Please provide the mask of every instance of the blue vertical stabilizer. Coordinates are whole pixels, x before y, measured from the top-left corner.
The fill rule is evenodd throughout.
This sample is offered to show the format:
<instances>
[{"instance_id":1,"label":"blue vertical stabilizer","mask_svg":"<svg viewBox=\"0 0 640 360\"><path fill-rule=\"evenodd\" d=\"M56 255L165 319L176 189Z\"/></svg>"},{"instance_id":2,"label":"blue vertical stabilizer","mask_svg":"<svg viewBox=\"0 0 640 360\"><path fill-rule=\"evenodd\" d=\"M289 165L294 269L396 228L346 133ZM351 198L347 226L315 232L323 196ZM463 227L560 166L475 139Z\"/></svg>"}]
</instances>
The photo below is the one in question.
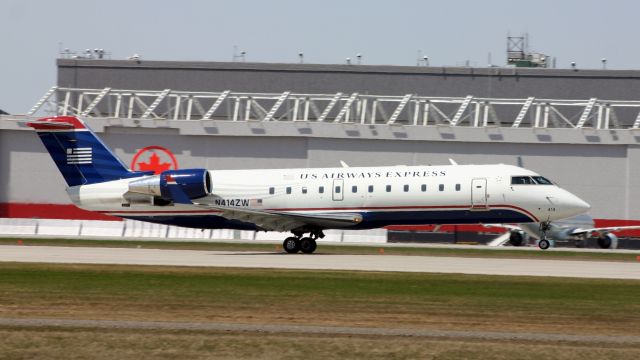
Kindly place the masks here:
<instances>
[{"instance_id":1,"label":"blue vertical stabilizer","mask_svg":"<svg viewBox=\"0 0 640 360\"><path fill-rule=\"evenodd\" d=\"M76 117L64 116L45 118L27 124L35 129L44 145L69 186L84 185L142 176L146 173L130 171L95 134L86 124Z\"/></svg>"}]
</instances>

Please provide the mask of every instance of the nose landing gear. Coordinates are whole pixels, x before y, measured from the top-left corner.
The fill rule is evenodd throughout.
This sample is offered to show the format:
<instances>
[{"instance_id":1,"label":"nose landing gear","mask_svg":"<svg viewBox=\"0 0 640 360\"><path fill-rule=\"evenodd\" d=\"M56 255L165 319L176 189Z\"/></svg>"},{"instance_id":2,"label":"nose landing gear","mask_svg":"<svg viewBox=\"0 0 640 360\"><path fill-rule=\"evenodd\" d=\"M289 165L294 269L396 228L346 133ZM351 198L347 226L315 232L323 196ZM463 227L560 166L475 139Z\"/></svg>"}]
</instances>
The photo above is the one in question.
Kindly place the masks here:
<instances>
[{"instance_id":1,"label":"nose landing gear","mask_svg":"<svg viewBox=\"0 0 640 360\"><path fill-rule=\"evenodd\" d=\"M316 239L320 238L324 238L324 233L320 230L314 230L316 231L311 231L309 237L303 237L304 233L294 233L294 236L289 237L284 240L283 245L284 250L288 253L294 254L300 251L306 254L311 254L316 250L317 246Z\"/></svg>"},{"instance_id":2,"label":"nose landing gear","mask_svg":"<svg viewBox=\"0 0 640 360\"><path fill-rule=\"evenodd\" d=\"M550 247L550 243L546 236L547 231L550 229L550 221L544 221L540 223L540 227L539 228L541 236L540 240L538 242L538 247L542 250L546 250Z\"/></svg>"}]
</instances>

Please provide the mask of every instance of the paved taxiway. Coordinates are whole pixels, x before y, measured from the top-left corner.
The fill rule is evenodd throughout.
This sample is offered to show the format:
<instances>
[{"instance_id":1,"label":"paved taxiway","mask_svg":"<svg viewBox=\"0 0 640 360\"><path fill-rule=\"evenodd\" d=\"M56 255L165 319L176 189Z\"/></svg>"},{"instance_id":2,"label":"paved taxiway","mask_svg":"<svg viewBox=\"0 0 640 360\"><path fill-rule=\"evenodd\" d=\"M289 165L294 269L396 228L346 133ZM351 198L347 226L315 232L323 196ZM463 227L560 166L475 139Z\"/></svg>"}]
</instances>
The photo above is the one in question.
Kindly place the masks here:
<instances>
[{"instance_id":1,"label":"paved taxiway","mask_svg":"<svg viewBox=\"0 0 640 360\"><path fill-rule=\"evenodd\" d=\"M261 252L215 251L140 249L116 248L38 246L8 246L0 246L0 261L10 262L59 263L149 265L260 268L331 270L388 271L500 275L544 276L590 278L627 279L640 280L640 262L620 262L520 259L448 257L419 256L371 255L340 255L318 254L310 255Z\"/></svg>"}]
</instances>

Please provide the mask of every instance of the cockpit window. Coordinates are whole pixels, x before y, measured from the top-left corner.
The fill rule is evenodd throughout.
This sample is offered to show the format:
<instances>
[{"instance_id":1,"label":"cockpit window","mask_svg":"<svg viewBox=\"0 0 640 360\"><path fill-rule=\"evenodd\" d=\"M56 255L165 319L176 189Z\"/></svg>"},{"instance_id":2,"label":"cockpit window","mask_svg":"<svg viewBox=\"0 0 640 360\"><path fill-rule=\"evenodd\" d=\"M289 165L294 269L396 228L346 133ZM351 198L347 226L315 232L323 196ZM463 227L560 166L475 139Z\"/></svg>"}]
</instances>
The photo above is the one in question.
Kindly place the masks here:
<instances>
[{"instance_id":1,"label":"cockpit window","mask_svg":"<svg viewBox=\"0 0 640 360\"><path fill-rule=\"evenodd\" d=\"M514 185L537 185L535 184L544 185L553 185L553 183L549 180L541 176L513 176L511 179L511 184Z\"/></svg>"},{"instance_id":2,"label":"cockpit window","mask_svg":"<svg viewBox=\"0 0 640 360\"><path fill-rule=\"evenodd\" d=\"M553 185L553 183L549 180L541 176L534 176L532 177L536 182L537 183L541 185Z\"/></svg>"},{"instance_id":3,"label":"cockpit window","mask_svg":"<svg viewBox=\"0 0 640 360\"><path fill-rule=\"evenodd\" d=\"M531 177L527 176L513 176L511 179L511 184L514 185L530 185L535 184L534 180Z\"/></svg>"}]
</instances>

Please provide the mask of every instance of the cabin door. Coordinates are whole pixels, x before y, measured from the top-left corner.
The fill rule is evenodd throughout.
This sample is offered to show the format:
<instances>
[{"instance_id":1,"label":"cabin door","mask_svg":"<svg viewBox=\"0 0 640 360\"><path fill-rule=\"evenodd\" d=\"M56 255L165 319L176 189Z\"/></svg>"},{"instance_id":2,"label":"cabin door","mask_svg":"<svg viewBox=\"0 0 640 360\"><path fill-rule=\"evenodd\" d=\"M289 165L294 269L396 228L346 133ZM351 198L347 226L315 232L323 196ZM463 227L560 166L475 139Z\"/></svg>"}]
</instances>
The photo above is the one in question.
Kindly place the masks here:
<instances>
[{"instance_id":1,"label":"cabin door","mask_svg":"<svg viewBox=\"0 0 640 360\"><path fill-rule=\"evenodd\" d=\"M333 182L332 193L332 197L334 201L342 201L344 197L344 180L342 179L334 179Z\"/></svg>"},{"instance_id":2,"label":"cabin door","mask_svg":"<svg viewBox=\"0 0 640 360\"><path fill-rule=\"evenodd\" d=\"M477 210L488 210L487 182L487 178L477 178L472 180L471 189L471 208Z\"/></svg>"}]
</instances>

